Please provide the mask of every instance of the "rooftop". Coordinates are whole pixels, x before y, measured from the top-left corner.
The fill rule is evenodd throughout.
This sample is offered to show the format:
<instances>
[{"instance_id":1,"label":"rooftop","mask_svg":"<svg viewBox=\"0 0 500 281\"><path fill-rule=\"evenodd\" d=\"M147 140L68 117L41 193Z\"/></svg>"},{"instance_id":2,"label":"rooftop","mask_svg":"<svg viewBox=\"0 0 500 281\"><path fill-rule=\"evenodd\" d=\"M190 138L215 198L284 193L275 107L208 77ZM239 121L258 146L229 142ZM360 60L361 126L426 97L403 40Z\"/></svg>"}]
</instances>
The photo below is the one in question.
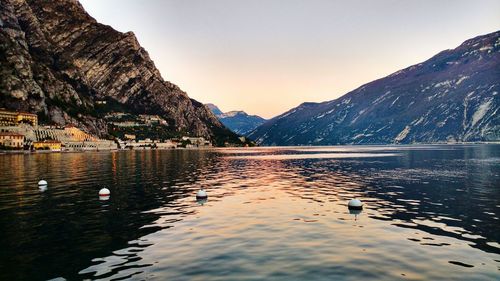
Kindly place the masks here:
<instances>
[{"instance_id":1,"label":"rooftop","mask_svg":"<svg viewBox=\"0 0 500 281\"><path fill-rule=\"evenodd\" d=\"M24 138L24 135L18 133L12 132L0 132L0 136L23 136Z\"/></svg>"}]
</instances>

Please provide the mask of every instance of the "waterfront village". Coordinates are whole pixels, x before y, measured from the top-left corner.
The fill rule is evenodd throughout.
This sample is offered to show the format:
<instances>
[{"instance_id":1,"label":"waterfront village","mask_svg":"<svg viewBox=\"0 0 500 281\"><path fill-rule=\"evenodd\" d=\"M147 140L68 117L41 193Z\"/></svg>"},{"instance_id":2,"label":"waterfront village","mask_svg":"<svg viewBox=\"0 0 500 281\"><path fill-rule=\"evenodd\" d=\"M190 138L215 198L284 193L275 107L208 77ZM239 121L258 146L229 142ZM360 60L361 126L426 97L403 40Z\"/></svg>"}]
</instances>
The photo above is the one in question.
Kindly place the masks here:
<instances>
[{"instance_id":1,"label":"waterfront village","mask_svg":"<svg viewBox=\"0 0 500 281\"><path fill-rule=\"evenodd\" d=\"M115 138L112 140L102 139L85 132L72 125L61 126L41 125L38 124L38 115L26 112L11 111L4 109L0 109L0 150L9 151L76 151L99 150L132 149L161 149L190 148L211 147L212 143L202 137L197 137L183 136L179 138L174 138L162 140L147 138L140 139L133 134L124 134L123 139L119 138ZM119 127L125 127L142 126L151 123L160 123L165 121L160 117L155 115L143 115L141 118L145 121L139 124L130 121L122 122L114 122L113 125Z\"/></svg>"}]
</instances>

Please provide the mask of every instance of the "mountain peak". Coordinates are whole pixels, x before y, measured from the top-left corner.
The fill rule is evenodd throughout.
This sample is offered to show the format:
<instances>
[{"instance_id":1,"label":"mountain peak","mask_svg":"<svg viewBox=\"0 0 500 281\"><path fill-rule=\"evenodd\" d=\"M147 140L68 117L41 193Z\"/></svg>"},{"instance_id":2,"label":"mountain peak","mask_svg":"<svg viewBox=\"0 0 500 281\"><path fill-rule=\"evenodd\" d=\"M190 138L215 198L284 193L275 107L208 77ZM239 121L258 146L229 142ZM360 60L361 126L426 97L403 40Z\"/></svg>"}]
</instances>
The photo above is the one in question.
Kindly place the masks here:
<instances>
[{"instance_id":1,"label":"mountain peak","mask_svg":"<svg viewBox=\"0 0 500 281\"><path fill-rule=\"evenodd\" d=\"M266 121L265 119L259 116L255 115L250 115L243 111L231 111L224 113L214 104L209 103L205 105L212 110L212 111L219 119L223 124L234 132L238 134L245 135L253 130Z\"/></svg>"},{"instance_id":2,"label":"mountain peak","mask_svg":"<svg viewBox=\"0 0 500 281\"><path fill-rule=\"evenodd\" d=\"M221 117L233 117L237 115L245 116L249 116L246 112L242 111L231 111L221 114Z\"/></svg>"},{"instance_id":3,"label":"mountain peak","mask_svg":"<svg viewBox=\"0 0 500 281\"><path fill-rule=\"evenodd\" d=\"M500 75L500 30L492 33L470 39L454 49L443 51L424 62L403 69L383 78L368 83L335 100L321 103L304 103L268 121L248 135L262 144L285 145L315 145L382 143L417 143L450 142L500 141L500 97L500 85L497 80Z\"/></svg>"},{"instance_id":4,"label":"mountain peak","mask_svg":"<svg viewBox=\"0 0 500 281\"><path fill-rule=\"evenodd\" d=\"M208 104L204 104L217 116L218 116L224 113L216 106L217 105L210 103L206 103Z\"/></svg>"},{"instance_id":5,"label":"mountain peak","mask_svg":"<svg viewBox=\"0 0 500 281\"><path fill-rule=\"evenodd\" d=\"M107 126L101 116L104 111L121 110L136 114L149 114L160 115L166 122L170 132L186 132L194 136L220 139L219 143L229 140L236 141L238 137L224 127L208 108L192 99L176 85L163 79L146 50L142 48L133 32L121 33L106 25L101 24L85 12L83 7L77 0L44 1L25 0L6 0L0 2L0 17L7 28L0 28L1 49L6 55L0 58L0 72L5 74L0 81L0 107L37 113L41 118L42 122L55 123L60 125L75 124L87 131L102 136L107 134ZM108 100L114 107L97 106L97 101ZM16 70L11 69L15 64Z\"/></svg>"}]
</instances>

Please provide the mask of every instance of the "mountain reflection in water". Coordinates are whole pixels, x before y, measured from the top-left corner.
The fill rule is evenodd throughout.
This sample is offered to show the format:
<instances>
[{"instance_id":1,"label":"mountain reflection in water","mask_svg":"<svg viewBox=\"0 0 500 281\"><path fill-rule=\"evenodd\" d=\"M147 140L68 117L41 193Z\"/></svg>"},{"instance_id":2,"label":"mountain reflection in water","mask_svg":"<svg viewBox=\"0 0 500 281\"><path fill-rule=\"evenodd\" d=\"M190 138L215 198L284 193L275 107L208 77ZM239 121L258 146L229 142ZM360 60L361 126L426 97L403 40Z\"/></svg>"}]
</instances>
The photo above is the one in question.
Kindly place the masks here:
<instances>
[{"instance_id":1,"label":"mountain reflection in water","mask_svg":"<svg viewBox=\"0 0 500 281\"><path fill-rule=\"evenodd\" d=\"M362 278L393 279L434 279L489 280L497 278L500 272L500 145L432 145L428 146L387 146L297 147L236 149L132 151L19 155L0 155L0 247L0 280L40 280L61 277L71 280L83 278L113 280L132 278L165 280L212 279L276 279L283 280L328 279L354 280ZM366 206L361 213L351 214L346 207L348 199L360 198ZM210 194L207 202L197 202L194 196L201 186ZM105 186L112 191L108 201L99 201L98 190ZM50 183L46 191L42 191L35 185L42 177Z\"/></svg>"}]
</instances>

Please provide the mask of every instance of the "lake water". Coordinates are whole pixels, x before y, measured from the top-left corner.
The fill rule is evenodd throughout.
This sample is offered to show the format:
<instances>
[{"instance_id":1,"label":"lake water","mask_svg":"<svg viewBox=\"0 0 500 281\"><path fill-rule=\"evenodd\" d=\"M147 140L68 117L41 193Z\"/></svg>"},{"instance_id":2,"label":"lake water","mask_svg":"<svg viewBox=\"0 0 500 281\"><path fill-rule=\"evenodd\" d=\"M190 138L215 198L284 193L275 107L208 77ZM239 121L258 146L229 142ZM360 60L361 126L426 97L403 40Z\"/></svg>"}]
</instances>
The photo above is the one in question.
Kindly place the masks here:
<instances>
[{"instance_id":1,"label":"lake water","mask_svg":"<svg viewBox=\"0 0 500 281\"><path fill-rule=\"evenodd\" d=\"M17 155L0 155L0 280L92 279L103 280L441 280L500 280L500 145L430 145L426 146L404 146L302 147L153 151L130 151ZM347 207L348 200L356 197L364 202L364 210L359 214L350 212ZM195 195L200 186L206 188L209 197L207 202L197 202ZM110 200L100 200L97 193L102 186L111 189ZM50 182L47 189L38 189L37 182L42 178Z\"/></svg>"}]
</instances>

